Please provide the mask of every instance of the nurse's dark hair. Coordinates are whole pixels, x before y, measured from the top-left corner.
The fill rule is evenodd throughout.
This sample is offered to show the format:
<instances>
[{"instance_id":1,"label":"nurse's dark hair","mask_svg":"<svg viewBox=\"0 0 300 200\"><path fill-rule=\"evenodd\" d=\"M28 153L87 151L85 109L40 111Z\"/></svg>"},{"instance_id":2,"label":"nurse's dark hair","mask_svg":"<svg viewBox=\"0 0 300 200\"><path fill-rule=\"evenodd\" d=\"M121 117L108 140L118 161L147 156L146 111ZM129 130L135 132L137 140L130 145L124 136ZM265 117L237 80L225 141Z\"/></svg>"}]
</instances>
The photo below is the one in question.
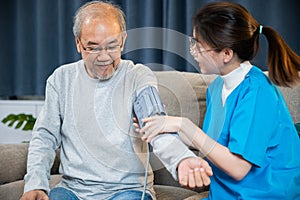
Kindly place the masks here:
<instances>
[{"instance_id":1,"label":"nurse's dark hair","mask_svg":"<svg viewBox=\"0 0 300 200\"><path fill-rule=\"evenodd\" d=\"M194 17L193 22L193 29L196 39L205 43L215 49L219 52L225 48L230 48L236 53L241 60L250 60L254 58L257 53L259 46L259 36L263 34L267 38L268 44L268 68L270 80L275 84L281 86L290 87L300 82L298 70L300 70L300 57L288 46L280 35L271 27L265 26L264 25L260 32L260 25L248 11L239 4L227 2L214 2L208 4L198 11Z\"/></svg>"}]
</instances>

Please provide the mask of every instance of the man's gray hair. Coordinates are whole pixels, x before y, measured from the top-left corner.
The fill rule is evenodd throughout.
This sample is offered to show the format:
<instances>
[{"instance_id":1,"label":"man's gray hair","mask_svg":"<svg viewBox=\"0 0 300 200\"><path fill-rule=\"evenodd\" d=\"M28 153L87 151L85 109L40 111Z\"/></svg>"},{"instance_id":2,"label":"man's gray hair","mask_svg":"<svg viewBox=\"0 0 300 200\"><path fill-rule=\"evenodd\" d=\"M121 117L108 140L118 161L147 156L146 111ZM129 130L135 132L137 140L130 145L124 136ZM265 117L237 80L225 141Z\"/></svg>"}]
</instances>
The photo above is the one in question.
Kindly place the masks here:
<instances>
[{"instance_id":1,"label":"man's gray hair","mask_svg":"<svg viewBox=\"0 0 300 200\"><path fill-rule=\"evenodd\" d=\"M126 30L126 26L125 15L124 13L119 6L114 4L110 2L99 1L95 0L87 3L80 7L76 12L74 18L73 32L74 36L80 38L81 34L81 30L82 24L86 17L91 16L96 16L100 14L99 8L91 9L84 9L91 5L98 5L107 6L111 8L116 12L112 13L115 14L117 18L122 32L125 32Z\"/></svg>"}]
</instances>

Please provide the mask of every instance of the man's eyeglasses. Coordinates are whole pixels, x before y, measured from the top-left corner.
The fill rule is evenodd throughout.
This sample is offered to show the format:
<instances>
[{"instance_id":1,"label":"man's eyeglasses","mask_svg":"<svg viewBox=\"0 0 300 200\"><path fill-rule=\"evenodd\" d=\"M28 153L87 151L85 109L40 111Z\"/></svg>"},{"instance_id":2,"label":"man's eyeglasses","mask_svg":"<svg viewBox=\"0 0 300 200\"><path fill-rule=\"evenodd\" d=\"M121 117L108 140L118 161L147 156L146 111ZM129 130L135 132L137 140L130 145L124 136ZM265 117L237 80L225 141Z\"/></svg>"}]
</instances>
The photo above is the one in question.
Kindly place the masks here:
<instances>
[{"instance_id":1,"label":"man's eyeglasses","mask_svg":"<svg viewBox=\"0 0 300 200\"><path fill-rule=\"evenodd\" d=\"M123 46L123 39L122 37L122 41L120 45L110 45L103 47L95 47L97 48L89 47L84 47L80 39L79 40L80 44L82 47L82 48L86 53L91 54L98 54L102 52L103 51L104 51L108 54L110 54L120 52Z\"/></svg>"},{"instance_id":2,"label":"man's eyeglasses","mask_svg":"<svg viewBox=\"0 0 300 200\"><path fill-rule=\"evenodd\" d=\"M216 50L216 48L210 49L204 49L195 38L191 37L189 37L190 48L190 52L194 57L198 55L198 54L202 54L203 52L207 52Z\"/></svg>"}]
</instances>

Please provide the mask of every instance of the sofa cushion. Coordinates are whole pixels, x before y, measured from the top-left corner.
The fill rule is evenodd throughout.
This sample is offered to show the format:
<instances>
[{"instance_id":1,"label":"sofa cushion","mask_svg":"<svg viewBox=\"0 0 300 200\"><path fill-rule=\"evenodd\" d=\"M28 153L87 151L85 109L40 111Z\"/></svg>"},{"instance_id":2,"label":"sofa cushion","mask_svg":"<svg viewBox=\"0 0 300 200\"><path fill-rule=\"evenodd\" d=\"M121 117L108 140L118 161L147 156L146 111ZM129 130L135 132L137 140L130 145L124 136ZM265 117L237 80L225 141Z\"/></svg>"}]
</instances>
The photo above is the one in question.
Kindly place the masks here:
<instances>
[{"instance_id":1,"label":"sofa cushion","mask_svg":"<svg viewBox=\"0 0 300 200\"><path fill-rule=\"evenodd\" d=\"M292 117L294 122L300 122L300 85L297 85L297 86L290 88L279 87L283 95L286 102L288 108Z\"/></svg>"},{"instance_id":2,"label":"sofa cushion","mask_svg":"<svg viewBox=\"0 0 300 200\"><path fill-rule=\"evenodd\" d=\"M28 150L28 143L22 143L20 144L1 144L0 147L0 185L23 179L26 173L27 158ZM59 149L56 153L56 157L52 167L51 170L51 174L58 174L60 161L59 160Z\"/></svg>"},{"instance_id":3,"label":"sofa cushion","mask_svg":"<svg viewBox=\"0 0 300 200\"><path fill-rule=\"evenodd\" d=\"M154 185L155 193L156 191L156 196L158 200L182 200L188 197L192 196L197 195L197 192L192 191L192 190L176 187L172 186L158 185Z\"/></svg>"},{"instance_id":4,"label":"sofa cushion","mask_svg":"<svg viewBox=\"0 0 300 200\"><path fill-rule=\"evenodd\" d=\"M199 193L184 199L185 200L202 200L200 199L204 198L208 197L208 193L210 192L207 191L205 192Z\"/></svg>"}]
</instances>

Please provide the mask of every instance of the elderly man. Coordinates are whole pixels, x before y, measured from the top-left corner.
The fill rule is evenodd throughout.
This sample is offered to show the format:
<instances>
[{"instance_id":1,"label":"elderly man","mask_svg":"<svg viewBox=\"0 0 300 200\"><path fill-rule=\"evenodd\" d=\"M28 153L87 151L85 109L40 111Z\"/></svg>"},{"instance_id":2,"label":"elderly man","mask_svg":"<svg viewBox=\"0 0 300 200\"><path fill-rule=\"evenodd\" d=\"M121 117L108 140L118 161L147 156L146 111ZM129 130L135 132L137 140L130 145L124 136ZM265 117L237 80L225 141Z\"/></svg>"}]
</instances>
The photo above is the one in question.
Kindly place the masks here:
<instances>
[{"instance_id":1,"label":"elderly man","mask_svg":"<svg viewBox=\"0 0 300 200\"><path fill-rule=\"evenodd\" d=\"M148 86L158 87L155 77L149 68L140 64L136 65L131 61L120 59L126 38L126 26L123 12L117 7L109 3L94 1L82 6L75 15L73 30L78 51L82 56L82 60L59 67L47 80L45 104L34 127L33 134L29 149L27 173L25 177L25 185L24 194L21 200L50 200L62 199L66 200L77 199L131 199L155 199L155 193L153 189L153 174L150 168L145 179L145 172L147 157L147 144L141 140L141 136L133 131L132 120L133 101L142 89ZM168 134L152 142L153 150L175 178L179 172L179 177L182 183L193 182L202 182L209 184L210 168L206 162L196 156L174 135ZM60 147L60 151L62 180L51 192L48 183L50 168L54 160L55 152ZM198 172L198 176L188 177L189 171L194 169L205 168L207 173Z\"/></svg>"}]
</instances>

